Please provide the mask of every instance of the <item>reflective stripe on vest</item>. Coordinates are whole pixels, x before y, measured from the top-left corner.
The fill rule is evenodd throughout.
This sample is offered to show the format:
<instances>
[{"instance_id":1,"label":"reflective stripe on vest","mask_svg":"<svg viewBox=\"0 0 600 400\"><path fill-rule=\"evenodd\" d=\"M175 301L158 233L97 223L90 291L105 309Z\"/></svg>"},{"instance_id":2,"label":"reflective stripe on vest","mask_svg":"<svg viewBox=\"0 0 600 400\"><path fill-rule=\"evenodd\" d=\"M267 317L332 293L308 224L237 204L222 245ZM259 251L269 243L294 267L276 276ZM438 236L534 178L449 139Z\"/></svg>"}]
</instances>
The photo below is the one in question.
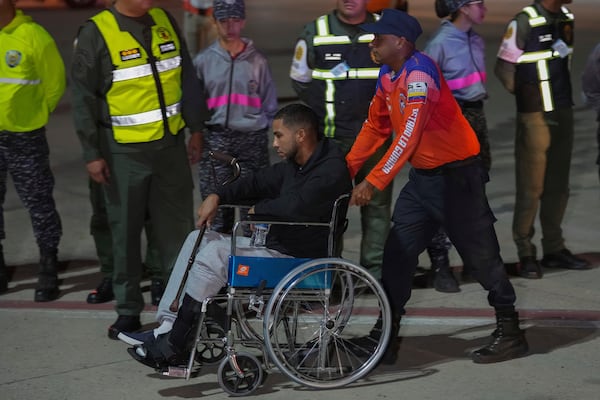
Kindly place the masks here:
<instances>
[{"instance_id":1,"label":"reflective stripe on vest","mask_svg":"<svg viewBox=\"0 0 600 400\"><path fill-rule=\"evenodd\" d=\"M540 90L544 111L547 112L554 110L554 103L551 86L548 62L554 59L560 58L560 54L556 51L552 50L542 50L544 51L524 52L517 60L517 64L522 64L535 63L540 84ZM547 24L546 18L538 13L535 7L529 6L522 10L529 16L529 23L531 27L539 27ZM574 15L564 6L560 8L567 17L567 21L573 21ZM572 52L573 47L569 46Z\"/></svg>"},{"instance_id":2,"label":"reflective stripe on vest","mask_svg":"<svg viewBox=\"0 0 600 400\"><path fill-rule=\"evenodd\" d=\"M147 112L136 114L124 116L116 116L111 118L113 126L136 126L144 124L162 121L162 110L153 110ZM180 103L179 103L166 107L166 113L168 117L175 116L181 112L181 107Z\"/></svg>"},{"instance_id":3,"label":"reflective stripe on vest","mask_svg":"<svg viewBox=\"0 0 600 400\"><path fill-rule=\"evenodd\" d=\"M42 82L41 81L40 79L32 80L21 79L11 78L0 78L0 83L4 83L22 85L38 85Z\"/></svg>"},{"instance_id":4,"label":"reflective stripe on vest","mask_svg":"<svg viewBox=\"0 0 600 400\"><path fill-rule=\"evenodd\" d=\"M312 72L313 79L325 81L325 106L326 114L324 120L324 135L328 137L333 137L335 132L335 117L336 115L334 102L335 100L335 86L334 81L338 80L357 79L377 79L379 75L379 68L353 68L348 70L343 73L333 73L331 69L321 69L315 68ZM324 15L315 20L316 33L313 39L313 46L336 45L351 45L352 41L350 37L346 35L335 35L331 34L329 24L329 15ZM357 39L357 43L370 43L374 38L374 34L370 33L361 34ZM379 19L379 15L373 14L376 20Z\"/></svg>"},{"instance_id":5,"label":"reflective stripe on vest","mask_svg":"<svg viewBox=\"0 0 600 400\"><path fill-rule=\"evenodd\" d=\"M148 142L161 139L167 129L175 136L183 128L184 122L181 113L181 65L180 42L166 13L159 8L153 8L148 11L156 24L151 27L152 43L152 54L148 54L145 49L129 32L121 31L113 14L109 11L103 11L92 18L104 38L113 64L115 68L112 73L112 85L106 96L115 140L120 143L133 143ZM161 106L159 91L161 91L165 106ZM153 64L148 63L154 58Z\"/></svg>"},{"instance_id":6,"label":"reflective stripe on vest","mask_svg":"<svg viewBox=\"0 0 600 400\"><path fill-rule=\"evenodd\" d=\"M139 78L152 75L152 69L149 64L145 64L137 67L131 67L126 69L118 70L113 71L113 82L117 82L132 79ZM160 73L169 71L179 67L181 63L181 56L177 56L166 60L160 61L155 63L157 70Z\"/></svg>"}]
</instances>

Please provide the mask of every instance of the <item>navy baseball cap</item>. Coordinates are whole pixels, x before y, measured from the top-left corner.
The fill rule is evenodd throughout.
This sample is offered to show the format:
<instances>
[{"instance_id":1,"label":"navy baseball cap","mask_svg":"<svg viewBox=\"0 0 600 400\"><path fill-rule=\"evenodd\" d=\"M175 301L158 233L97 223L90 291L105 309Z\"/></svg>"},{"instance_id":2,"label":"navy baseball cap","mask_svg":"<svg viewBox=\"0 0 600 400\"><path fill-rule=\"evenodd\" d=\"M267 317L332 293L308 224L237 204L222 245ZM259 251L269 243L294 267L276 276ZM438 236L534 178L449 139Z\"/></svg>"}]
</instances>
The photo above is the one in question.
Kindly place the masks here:
<instances>
[{"instance_id":1,"label":"navy baseball cap","mask_svg":"<svg viewBox=\"0 0 600 400\"><path fill-rule=\"evenodd\" d=\"M363 24L359 25L360 28L367 32L379 34L391 34L400 37L405 37L409 42L414 43L421 34L422 30L421 26L417 19L400 10L392 9L384 9L380 18L380 19L373 23Z\"/></svg>"}]
</instances>

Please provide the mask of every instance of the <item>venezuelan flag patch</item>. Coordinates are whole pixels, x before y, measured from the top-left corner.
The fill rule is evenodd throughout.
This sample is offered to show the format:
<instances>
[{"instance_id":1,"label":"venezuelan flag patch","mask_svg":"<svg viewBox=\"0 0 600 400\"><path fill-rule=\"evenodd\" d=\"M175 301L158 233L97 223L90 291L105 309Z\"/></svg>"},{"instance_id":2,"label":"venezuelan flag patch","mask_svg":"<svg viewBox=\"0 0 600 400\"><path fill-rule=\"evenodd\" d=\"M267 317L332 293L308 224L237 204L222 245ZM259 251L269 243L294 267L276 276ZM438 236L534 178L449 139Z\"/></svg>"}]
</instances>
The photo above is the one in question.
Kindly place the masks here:
<instances>
[{"instance_id":1,"label":"venezuelan flag patch","mask_svg":"<svg viewBox=\"0 0 600 400\"><path fill-rule=\"evenodd\" d=\"M428 90L427 83L423 82L414 82L408 84L408 88L407 103L411 104L418 103L424 103L427 98L427 94Z\"/></svg>"}]
</instances>

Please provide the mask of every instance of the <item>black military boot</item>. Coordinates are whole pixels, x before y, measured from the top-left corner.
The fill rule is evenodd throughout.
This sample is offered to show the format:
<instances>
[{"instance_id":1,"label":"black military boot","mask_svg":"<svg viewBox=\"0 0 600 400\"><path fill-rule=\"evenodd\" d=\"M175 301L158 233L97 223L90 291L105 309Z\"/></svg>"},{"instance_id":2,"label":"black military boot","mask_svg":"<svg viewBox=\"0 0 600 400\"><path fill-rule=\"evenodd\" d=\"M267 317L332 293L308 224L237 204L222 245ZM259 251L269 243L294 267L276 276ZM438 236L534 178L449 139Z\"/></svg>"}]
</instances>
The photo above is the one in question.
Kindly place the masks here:
<instances>
[{"instance_id":1,"label":"black military boot","mask_svg":"<svg viewBox=\"0 0 600 400\"><path fill-rule=\"evenodd\" d=\"M391 331L390 338L388 344L380 361L383 365L392 365L396 363L401 338L399 337L399 333L401 317L397 315L393 315L392 318ZM379 317L378 320L373 328L370 332L369 336L379 339L381 333L382 321Z\"/></svg>"},{"instance_id":2,"label":"black military boot","mask_svg":"<svg viewBox=\"0 0 600 400\"><path fill-rule=\"evenodd\" d=\"M497 328L492 332L490 344L472 353L472 360L476 363L492 363L504 361L520 357L524 355L528 352L528 344L524 335L524 331L519 328L519 322L518 313L514 311L496 311Z\"/></svg>"},{"instance_id":3,"label":"black military boot","mask_svg":"<svg viewBox=\"0 0 600 400\"><path fill-rule=\"evenodd\" d=\"M357 354L364 355L372 354L379 342L382 332L382 320L381 314L372 329L370 330L369 335L351 339L349 341L351 345L355 346L354 350ZM392 365L396 363L399 347L400 337L398 336L399 332L401 316L392 315L391 332L389 342L379 363L386 365Z\"/></svg>"},{"instance_id":4,"label":"black military boot","mask_svg":"<svg viewBox=\"0 0 600 400\"><path fill-rule=\"evenodd\" d=\"M58 264L57 257L57 250L42 253L40 260L40 271L38 277L38 283L35 291L34 302L45 302L52 301L58 298L59 294L57 271Z\"/></svg>"},{"instance_id":5,"label":"black military boot","mask_svg":"<svg viewBox=\"0 0 600 400\"><path fill-rule=\"evenodd\" d=\"M99 304L108 302L114 300L114 294L112 286L112 277L104 277L100 283L97 288L90 292L87 297L86 302L90 304Z\"/></svg>"},{"instance_id":6,"label":"black military boot","mask_svg":"<svg viewBox=\"0 0 600 400\"><path fill-rule=\"evenodd\" d=\"M460 292L460 287L450 268L448 256L447 253L445 256L433 258L431 259L432 263L431 269L433 272L433 286L436 291L446 293L453 293Z\"/></svg>"},{"instance_id":7,"label":"black military boot","mask_svg":"<svg viewBox=\"0 0 600 400\"><path fill-rule=\"evenodd\" d=\"M433 286L436 291L446 293L455 293L460 291L459 285L450 268L449 255L450 242L443 230L439 230L433 238L430 244L426 249L431 261L431 269Z\"/></svg>"},{"instance_id":8,"label":"black military boot","mask_svg":"<svg viewBox=\"0 0 600 400\"><path fill-rule=\"evenodd\" d=\"M0 294L4 293L8 291L8 274L5 263L3 255L3 251L1 243L0 246Z\"/></svg>"}]
</instances>

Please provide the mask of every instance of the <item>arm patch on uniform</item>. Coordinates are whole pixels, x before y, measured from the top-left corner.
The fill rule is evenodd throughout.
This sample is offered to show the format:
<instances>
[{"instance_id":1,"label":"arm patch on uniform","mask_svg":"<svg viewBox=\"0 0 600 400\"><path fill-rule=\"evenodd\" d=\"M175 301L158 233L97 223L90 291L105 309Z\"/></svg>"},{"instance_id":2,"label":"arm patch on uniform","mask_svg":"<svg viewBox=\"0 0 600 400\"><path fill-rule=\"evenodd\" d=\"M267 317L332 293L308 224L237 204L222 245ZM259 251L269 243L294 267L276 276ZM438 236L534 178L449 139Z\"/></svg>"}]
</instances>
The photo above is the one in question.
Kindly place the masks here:
<instances>
[{"instance_id":1,"label":"arm patch on uniform","mask_svg":"<svg viewBox=\"0 0 600 400\"><path fill-rule=\"evenodd\" d=\"M503 40L499 49L497 56L498 58L510 63L516 64L519 58L523 54L523 50L517 46L517 21L513 20L508 26L504 35Z\"/></svg>"},{"instance_id":2,"label":"arm patch on uniform","mask_svg":"<svg viewBox=\"0 0 600 400\"><path fill-rule=\"evenodd\" d=\"M423 82L413 82L408 84L407 103L411 104L420 103L425 103L427 96L428 90L427 83Z\"/></svg>"},{"instance_id":3,"label":"arm patch on uniform","mask_svg":"<svg viewBox=\"0 0 600 400\"><path fill-rule=\"evenodd\" d=\"M305 40L299 40L295 48L294 55L290 71L290 76L293 80L304 83L308 83L312 81L312 69L309 68L307 58L307 45Z\"/></svg>"}]
</instances>

